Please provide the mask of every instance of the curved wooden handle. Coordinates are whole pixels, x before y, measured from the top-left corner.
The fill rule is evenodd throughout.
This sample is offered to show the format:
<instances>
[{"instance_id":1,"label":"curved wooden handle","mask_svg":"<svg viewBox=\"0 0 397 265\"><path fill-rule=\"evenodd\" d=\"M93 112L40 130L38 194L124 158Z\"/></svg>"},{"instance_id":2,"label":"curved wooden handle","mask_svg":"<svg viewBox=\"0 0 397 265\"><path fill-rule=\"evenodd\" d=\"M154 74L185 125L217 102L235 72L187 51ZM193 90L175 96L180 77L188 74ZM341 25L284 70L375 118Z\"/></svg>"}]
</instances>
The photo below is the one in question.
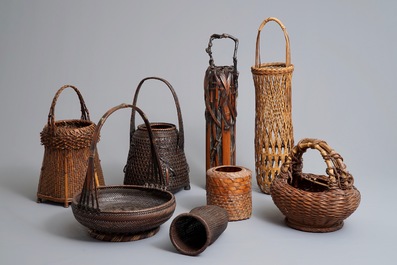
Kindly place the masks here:
<instances>
[{"instance_id":1,"label":"curved wooden handle","mask_svg":"<svg viewBox=\"0 0 397 265\"><path fill-rule=\"evenodd\" d=\"M214 61L211 48L213 44L212 43L214 39L221 39L228 38L234 41L235 42L235 46L233 56L233 63L235 72L237 72L237 52L239 41L238 39L231 35L223 33L223 34L212 34L209 40L208 47L206 48L206 52L209 54L210 58L209 62L210 66L214 67Z\"/></svg>"},{"instance_id":2,"label":"curved wooden handle","mask_svg":"<svg viewBox=\"0 0 397 265\"><path fill-rule=\"evenodd\" d=\"M48 117L48 126L51 126L55 127L55 113L54 115L55 110L55 106L58 98L63 91L67 88L72 88L77 94L80 102L81 112L81 119L90 121L89 111L88 110L86 106L83 98L80 92L75 86L69 85L64 85L57 91L53 99L50 109Z\"/></svg>"},{"instance_id":3,"label":"curved wooden handle","mask_svg":"<svg viewBox=\"0 0 397 265\"><path fill-rule=\"evenodd\" d=\"M287 67L291 64L290 45L289 37L286 29L282 22L278 19L273 17L269 17L262 22L258 30L256 44L255 63L255 67L259 67L261 65L260 52L260 35L261 31L266 24L271 21L275 22L280 26L283 31L286 43L286 65Z\"/></svg>"},{"instance_id":4,"label":"curved wooden handle","mask_svg":"<svg viewBox=\"0 0 397 265\"><path fill-rule=\"evenodd\" d=\"M141 109L135 106L127 104L121 104L108 110L102 117L99 121L94 132L90 148L90 155L88 161L88 165L85 182L81 194L79 205L100 210L98 201L97 188L97 184L95 180L95 168L94 159L96 151L97 143L99 139L100 132L102 127L109 116L116 111L125 108L131 108L135 111L139 113L143 120L146 126L150 141L153 164L154 175L158 177L158 183L164 186L166 184L166 180L163 174L161 167L160 161L153 139L153 134L151 129L150 124L146 116Z\"/></svg>"},{"instance_id":5,"label":"curved wooden handle","mask_svg":"<svg viewBox=\"0 0 397 265\"><path fill-rule=\"evenodd\" d=\"M316 139L305 138L300 141L291 151L290 155L287 156L286 160L283 164L281 170L282 172L293 171L292 175L296 173L301 175L303 166L302 163L303 159L302 158L303 155L309 148L318 150L322 156L327 166L326 172L328 175L328 182L327 186L332 189L335 188L348 189L352 187L354 183L353 176L346 170L346 166L343 161L343 158L328 145L325 141ZM316 182L316 179L308 179L309 181L317 183L322 185L324 184Z\"/></svg>"},{"instance_id":6,"label":"curved wooden handle","mask_svg":"<svg viewBox=\"0 0 397 265\"><path fill-rule=\"evenodd\" d=\"M156 77L148 77L141 80L141 81L136 89L133 101L133 106L136 106L138 95L143 84L146 80L158 80L166 84L169 89L171 92L174 99L175 104L177 112L179 132L178 135L178 147L183 150L184 148L184 131L182 115L178 98L176 93L171 84L166 80L162 78ZM135 122L135 110L133 109L131 114L130 127L130 136L131 140L133 135L136 129Z\"/></svg>"}]
</instances>

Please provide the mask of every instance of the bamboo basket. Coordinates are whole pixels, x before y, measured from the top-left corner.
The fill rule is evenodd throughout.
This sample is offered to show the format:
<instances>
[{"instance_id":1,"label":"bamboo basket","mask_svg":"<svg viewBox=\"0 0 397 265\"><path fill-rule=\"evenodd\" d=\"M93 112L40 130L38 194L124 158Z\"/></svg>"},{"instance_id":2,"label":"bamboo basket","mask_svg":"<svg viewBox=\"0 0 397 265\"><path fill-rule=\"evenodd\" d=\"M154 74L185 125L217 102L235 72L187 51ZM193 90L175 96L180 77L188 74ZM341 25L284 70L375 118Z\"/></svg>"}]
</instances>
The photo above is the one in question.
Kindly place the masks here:
<instances>
[{"instance_id":1,"label":"bamboo basket","mask_svg":"<svg viewBox=\"0 0 397 265\"><path fill-rule=\"evenodd\" d=\"M206 130L206 170L221 165L236 165L236 119L237 115L236 102L238 94L238 84L237 57L238 39L228 34L213 34L210 38L208 46L206 50L210 57L209 66L206 71L204 81L204 86ZM233 66L215 66L211 48L213 39L221 39L228 38L234 41L235 45L233 56Z\"/></svg>"},{"instance_id":2,"label":"bamboo basket","mask_svg":"<svg viewBox=\"0 0 397 265\"><path fill-rule=\"evenodd\" d=\"M133 101L133 106L137 105L138 96L144 82L148 80L158 80L164 83L170 91L173 97L177 112L178 122L178 130L176 125L164 122L151 122L150 126L153 133L154 142L158 148L158 154L160 158L160 162L163 172L167 177L167 181L164 185L156 182L155 177L150 175L150 170L152 166L153 162L151 155L150 141L148 136L146 124L135 126L135 110L132 108L130 126L130 147L126 165L124 169L125 175L124 180L124 184L129 185L145 185L145 183L155 184L160 188L164 188L174 193L182 189L190 190L189 168L184 149L184 128L181 110L177 94L169 82L161 78L155 77L147 77L142 80L136 89Z\"/></svg>"},{"instance_id":3,"label":"bamboo basket","mask_svg":"<svg viewBox=\"0 0 397 265\"><path fill-rule=\"evenodd\" d=\"M65 85L58 90L53 99L48 116L48 121L40 134L41 144L44 145L44 155L40 175L37 194L37 201L41 202L45 200L60 203L67 207L76 193L80 192L83 185L89 154L89 148L96 125L90 121L89 113L82 96L80 92L76 87L69 85ZM80 102L81 112L81 119L65 120L56 121L54 112L56 103L59 96L67 88L71 88L76 92ZM100 185L104 185L103 175L98 156L96 156L95 165L95 180Z\"/></svg>"},{"instance_id":4,"label":"bamboo basket","mask_svg":"<svg viewBox=\"0 0 397 265\"><path fill-rule=\"evenodd\" d=\"M102 116L94 133L90 148L90 152L84 185L82 190L73 199L72 206L73 214L78 222L89 229L89 233L93 238L104 241L119 242L135 241L153 236L159 231L160 225L167 221L172 215L176 206L175 198L173 194L165 190L157 188L152 185L139 186L135 185L125 185L99 186L94 179L94 163L100 130L109 116L116 111L125 108L131 108L138 112L148 127L147 132L149 136L151 149L151 156L153 160L151 174L157 177L159 183L165 183L165 177L162 172L156 146L153 140L153 135L146 117L144 113L138 108L134 106L125 104L121 104L110 109Z\"/></svg>"},{"instance_id":5,"label":"bamboo basket","mask_svg":"<svg viewBox=\"0 0 397 265\"><path fill-rule=\"evenodd\" d=\"M238 166L226 165L211 168L207 170L206 179L206 192L207 204L220 206L228 211L229 221L237 221L251 218L252 211L252 197L251 172L249 169Z\"/></svg>"},{"instance_id":6,"label":"bamboo basket","mask_svg":"<svg viewBox=\"0 0 397 265\"><path fill-rule=\"evenodd\" d=\"M354 185L354 180L352 175L348 172L341 156L337 153L324 141L306 138L300 141L293 149L282 166L280 173L274 181L271 187L271 195L275 204L286 217L286 221L287 225L295 229L310 232L331 232L342 228L344 220L352 214L358 208L361 198L360 193ZM321 154L327 166L326 170L327 176L308 173L302 173L303 163L303 155L308 148L318 150Z\"/></svg>"},{"instance_id":7,"label":"bamboo basket","mask_svg":"<svg viewBox=\"0 0 397 265\"><path fill-rule=\"evenodd\" d=\"M291 87L291 80L294 67L291 63L289 36L285 27L279 19L270 17L263 21L258 30L256 44L255 65L251 67L255 88L256 105L255 132L255 153L256 175L258 185L263 193L269 194L272 181L279 172L281 165L292 148L294 144L292 118ZM261 63L260 56L260 33L264 26L270 21L274 21L280 26L283 31L286 43L286 62L279 62Z\"/></svg>"},{"instance_id":8,"label":"bamboo basket","mask_svg":"<svg viewBox=\"0 0 397 265\"><path fill-rule=\"evenodd\" d=\"M200 254L209 246L215 242L228 226L228 213L224 208L214 205L203 205L205 206L200 206L193 209L188 213L183 213L177 216L172 222L170 226L169 235L172 243L179 252L186 255L195 256Z\"/></svg>"}]
</instances>

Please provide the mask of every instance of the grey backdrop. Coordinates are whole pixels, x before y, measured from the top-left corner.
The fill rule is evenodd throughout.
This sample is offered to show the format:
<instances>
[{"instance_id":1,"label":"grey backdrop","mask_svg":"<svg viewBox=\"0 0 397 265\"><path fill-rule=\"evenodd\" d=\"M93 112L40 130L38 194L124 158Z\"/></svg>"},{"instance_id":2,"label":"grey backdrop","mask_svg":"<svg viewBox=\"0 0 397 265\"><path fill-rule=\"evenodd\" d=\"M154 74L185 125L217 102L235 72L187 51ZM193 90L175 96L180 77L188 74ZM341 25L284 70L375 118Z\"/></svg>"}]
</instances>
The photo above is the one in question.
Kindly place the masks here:
<instances>
[{"instance_id":1,"label":"grey backdrop","mask_svg":"<svg viewBox=\"0 0 397 265\"><path fill-rule=\"evenodd\" d=\"M0 264L9 264L156 264L216 264L395 264L396 212L395 139L397 127L396 88L396 4L392 1L165 1L2 1L0 5L0 120L1 124L0 167ZM237 128L237 163L254 171L254 88L250 68L253 64L257 29L262 21L269 16L277 17L284 23L290 35L292 62L295 66L292 84L293 96L293 117L295 142L307 136L323 139L342 155L362 195L361 207L346 221L343 230L328 234L311 234L292 230L284 225L282 216L268 195L260 193L253 176L253 215L249 220L230 223L223 235L199 257L189 257L177 254L168 237L169 221L163 225L157 235L149 239L128 243L105 243L89 238L85 229L76 222L70 208L35 202L43 151L38 135L45 124L52 99L57 89L66 83L77 86L84 96L93 121L97 122L106 110L122 102L130 103L136 86L143 77L158 76L167 79L174 87L180 99L185 127L186 151L191 170L192 190L176 193L177 207L174 216L205 203L205 174L203 78L208 64L208 56L205 52L209 37L212 33L229 33L239 38L238 65L240 71ZM122 172L128 149L129 111L120 111L110 118L103 128L99 150L108 184L123 182ZM152 81L145 86L138 103L152 121L177 122L171 97L160 83ZM281 30L272 22L262 32L262 61L284 61L285 43ZM57 119L78 117L79 109L76 97L70 90L60 96L56 110ZM226 41L215 41L214 56L216 65L231 64L232 45ZM305 156L305 170L323 174L326 165L314 150Z\"/></svg>"}]
</instances>

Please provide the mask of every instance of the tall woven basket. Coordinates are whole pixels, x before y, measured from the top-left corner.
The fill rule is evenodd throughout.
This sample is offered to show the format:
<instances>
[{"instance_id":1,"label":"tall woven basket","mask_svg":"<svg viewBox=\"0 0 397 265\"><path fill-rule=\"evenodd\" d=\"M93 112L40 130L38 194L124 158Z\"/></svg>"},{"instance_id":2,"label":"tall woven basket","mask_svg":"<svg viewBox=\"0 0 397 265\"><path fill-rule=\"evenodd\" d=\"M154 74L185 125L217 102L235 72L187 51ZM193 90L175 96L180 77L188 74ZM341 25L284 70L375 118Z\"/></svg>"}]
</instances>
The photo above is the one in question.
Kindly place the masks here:
<instances>
[{"instance_id":1,"label":"tall woven basket","mask_svg":"<svg viewBox=\"0 0 397 265\"><path fill-rule=\"evenodd\" d=\"M290 54L290 45L287 30L280 20L270 17L263 21L258 30L256 45L255 64L251 69L255 87L256 107L255 130L255 152L256 176L258 185L264 193L269 194L272 181L278 173L281 165L292 148L294 144L292 118L291 87L291 80L294 67L291 63ZM261 63L260 56L260 33L264 26L271 21L276 22L283 30L286 43L286 62L279 62Z\"/></svg>"},{"instance_id":2,"label":"tall woven basket","mask_svg":"<svg viewBox=\"0 0 397 265\"><path fill-rule=\"evenodd\" d=\"M237 114L236 105L236 101L238 93L238 84L237 57L238 39L228 34L213 34L210 38L208 46L206 50L210 57L209 66L205 72L204 86L206 130L206 170L212 167L223 165L236 165L236 120ZM229 38L234 41L235 45L233 56L233 65L229 66L215 66L211 48L213 39Z\"/></svg>"},{"instance_id":3,"label":"tall woven basket","mask_svg":"<svg viewBox=\"0 0 397 265\"><path fill-rule=\"evenodd\" d=\"M169 82L159 77L147 77L140 82L135 92L132 106L136 106L139 93L145 81L150 80L156 80L160 81L166 85L170 91L173 97L177 112L178 122L178 128L174 124L163 122L154 122L150 123L150 128L153 133L154 142L158 148L158 154L160 158L160 162L163 173L167 178L167 182L163 184L159 183L151 171L153 164L151 153L150 140L148 136L146 124L135 126L135 109L132 108L130 126L130 147L126 165L124 169L125 175L124 180L124 184L129 185L142 185L151 184L167 190L171 192L177 192L183 188L186 190L190 189L189 168L184 149L184 128L181 110L177 94Z\"/></svg>"},{"instance_id":4,"label":"tall woven basket","mask_svg":"<svg viewBox=\"0 0 397 265\"><path fill-rule=\"evenodd\" d=\"M307 138L300 141L291 151L281 169L280 173L273 182L271 189L271 195L275 204L286 217L286 224L292 228L308 232L331 232L342 228L344 220L352 214L358 208L361 198L360 193L354 185L354 181L353 177L347 170L342 157L329 146L325 141ZM303 155L307 149L314 149L319 151L327 166L326 170L327 176L302 172L303 164Z\"/></svg>"},{"instance_id":5,"label":"tall woven basket","mask_svg":"<svg viewBox=\"0 0 397 265\"><path fill-rule=\"evenodd\" d=\"M65 85L58 90L53 99L48 117L48 121L40 134L42 146L44 144L44 156L42 164L37 194L37 201L41 202L44 200L60 203L67 207L72 200L74 195L81 191L83 185L88 164L89 151L92 138L96 125L90 121L89 113L82 96L80 92L76 87L69 85ZM55 106L58 98L65 88L72 88L77 94L80 102L81 112L81 119L63 120L55 121ZM95 181L100 185L104 185L103 175L98 156L96 156L95 165Z\"/></svg>"}]
</instances>

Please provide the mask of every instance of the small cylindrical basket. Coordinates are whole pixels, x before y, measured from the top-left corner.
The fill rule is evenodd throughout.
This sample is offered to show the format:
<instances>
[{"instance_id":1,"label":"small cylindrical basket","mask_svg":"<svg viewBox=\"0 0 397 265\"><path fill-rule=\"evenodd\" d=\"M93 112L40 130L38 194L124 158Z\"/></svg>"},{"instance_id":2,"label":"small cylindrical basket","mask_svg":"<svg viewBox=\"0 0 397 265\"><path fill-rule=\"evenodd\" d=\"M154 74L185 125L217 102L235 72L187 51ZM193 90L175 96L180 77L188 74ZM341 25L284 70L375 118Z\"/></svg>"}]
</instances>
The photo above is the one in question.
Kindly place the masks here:
<instances>
[{"instance_id":1,"label":"small cylindrical basket","mask_svg":"<svg viewBox=\"0 0 397 265\"><path fill-rule=\"evenodd\" d=\"M256 107L255 128L255 152L256 176L258 185L264 193L269 194L272 181L278 173L282 164L292 148L294 144L292 118L291 87L292 74L294 67L291 62L289 37L285 27L280 20L270 17L263 21L259 28L256 43L255 65L251 67L255 88ZM280 26L283 31L286 43L286 62L281 62L261 63L260 56L260 33L264 26L270 21L274 21Z\"/></svg>"},{"instance_id":2,"label":"small cylindrical basket","mask_svg":"<svg viewBox=\"0 0 397 265\"><path fill-rule=\"evenodd\" d=\"M206 196L208 205L217 205L227 210L229 215L229 221L236 221L250 218L252 213L252 190L251 177L252 173L249 169L239 166L226 165L210 168L206 174Z\"/></svg>"},{"instance_id":3,"label":"small cylindrical basket","mask_svg":"<svg viewBox=\"0 0 397 265\"><path fill-rule=\"evenodd\" d=\"M238 94L238 84L237 57L238 39L228 34L213 34L210 38L208 46L206 50L210 57L209 65L206 71L204 81L205 116L206 122L206 170L212 167L223 165L235 165L236 161L236 125L237 111L236 102ZM215 66L211 48L213 39L229 38L234 41L235 45L233 57L233 65L229 66Z\"/></svg>"},{"instance_id":4,"label":"small cylindrical basket","mask_svg":"<svg viewBox=\"0 0 397 265\"><path fill-rule=\"evenodd\" d=\"M361 197L360 193L353 184L354 182L353 176L347 171L342 157L331 148L325 141L307 138L302 140L294 147L284 163L279 174L273 182L271 189L271 195L275 204L286 217L286 221L287 225L295 229L310 232L331 232L342 228L344 220L348 217L356 210L359 205ZM319 175L308 173L302 173L303 163L302 157L308 148L318 150L321 154L327 166L326 172L328 176Z\"/></svg>"},{"instance_id":5,"label":"small cylindrical basket","mask_svg":"<svg viewBox=\"0 0 397 265\"><path fill-rule=\"evenodd\" d=\"M177 216L172 222L170 226L170 231L169 233L171 241L175 248L181 253L186 255L195 256L201 253L210 245L214 243L225 230L228 224L228 214L226 210L218 206L212 205L207 205L203 206L200 206L193 209L188 213L183 213Z\"/></svg>"},{"instance_id":6,"label":"small cylindrical basket","mask_svg":"<svg viewBox=\"0 0 397 265\"><path fill-rule=\"evenodd\" d=\"M90 145L96 126L90 119L88 110L80 92L76 87L69 85L65 85L60 88L55 95L52 102L48 117L48 122L45 126L40 134L41 143L45 146L37 194L37 201L40 202L46 200L59 203L63 203L66 208L72 200L74 195L81 191L84 182ZM81 119L65 120L55 120L55 107L57 100L60 95L66 88L70 88L75 91L80 101L81 113ZM99 158L96 155L95 164L95 179L99 185L104 185L103 176Z\"/></svg>"},{"instance_id":7,"label":"small cylindrical basket","mask_svg":"<svg viewBox=\"0 0 397 265\"><path fill-rule=\"evenodd\" d=\"M147 131L148 129L144 123L135 127L135 110L132 108L130 126L130 147L126 165L124 169L125 175L124 180L124 184L129 185L139 185L152 184L174 193L182 189L190 190L189 168L184 149L184 129L181 109L177 95L175 91L169 82L159 77L147 77L140 82L135 92L132 106L136 106L140 90L144 82L148 80L156 80L160 81L166 85L170 91L173 97L177 112L178 122L178 128L174 124L163 122L155 122L150 123L150 128L153 133L153 138L155 143L158 148L158 153L162 170L167 179L166 183L162 184L158 183L150 171L153 166L153 161L151 155L150 143Z\"/></svg>"}]
</instances>

